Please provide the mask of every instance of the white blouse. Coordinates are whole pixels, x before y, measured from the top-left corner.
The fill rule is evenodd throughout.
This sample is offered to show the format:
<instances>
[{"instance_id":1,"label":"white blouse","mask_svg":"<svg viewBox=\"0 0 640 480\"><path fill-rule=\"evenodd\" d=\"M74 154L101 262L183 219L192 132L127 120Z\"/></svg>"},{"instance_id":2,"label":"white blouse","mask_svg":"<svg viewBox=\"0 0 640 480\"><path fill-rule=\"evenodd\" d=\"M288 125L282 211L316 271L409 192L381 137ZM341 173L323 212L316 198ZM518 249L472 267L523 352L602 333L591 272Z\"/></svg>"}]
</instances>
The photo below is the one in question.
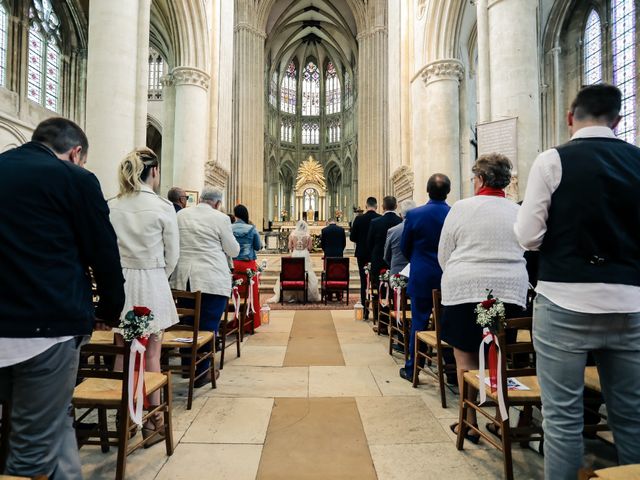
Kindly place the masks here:
<instances>
[{"instance_id":1,"label":"white blouse","mask_svg":"<svg viewBox=\"0 0 640 480\"><path fill-rule=\"evenodd\" d=\"M439 245L438 257L443 273L441 286L443 305L456 305L466 303L476 303L486 299L489 290L493 290L493 295L504 302L525 306L528 287L528 279L524 254L524 249L520 246L513 230L519 207L516 203L501 197L483 195L461 200L454 204L445 220Z\"/></svg>"}]
</instances>

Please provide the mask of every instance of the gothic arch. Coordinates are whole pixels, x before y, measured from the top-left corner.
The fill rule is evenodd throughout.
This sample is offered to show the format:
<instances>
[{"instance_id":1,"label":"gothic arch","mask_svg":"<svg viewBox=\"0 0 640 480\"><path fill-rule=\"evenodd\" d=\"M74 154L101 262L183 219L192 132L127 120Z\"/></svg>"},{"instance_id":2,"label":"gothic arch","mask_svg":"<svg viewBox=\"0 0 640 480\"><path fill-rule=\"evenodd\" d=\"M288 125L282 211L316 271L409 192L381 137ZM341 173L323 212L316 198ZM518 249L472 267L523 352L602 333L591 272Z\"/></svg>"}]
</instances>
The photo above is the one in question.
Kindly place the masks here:
<instances>
[{"instance_id":1,"label":"gothic arch","mask_svg":"<svg viewBox=\"0 0 640 480\"><path fill-rule=\"evenodd\" d=\"M153 0L151 8L151 32L150 36L152 45L166 58L170 69L180 66L194 67L204 71L209 71L210 57L209 33L207 9L204 0L185 0L178 2L170 0Z\"/></svg>"}]
</instances>

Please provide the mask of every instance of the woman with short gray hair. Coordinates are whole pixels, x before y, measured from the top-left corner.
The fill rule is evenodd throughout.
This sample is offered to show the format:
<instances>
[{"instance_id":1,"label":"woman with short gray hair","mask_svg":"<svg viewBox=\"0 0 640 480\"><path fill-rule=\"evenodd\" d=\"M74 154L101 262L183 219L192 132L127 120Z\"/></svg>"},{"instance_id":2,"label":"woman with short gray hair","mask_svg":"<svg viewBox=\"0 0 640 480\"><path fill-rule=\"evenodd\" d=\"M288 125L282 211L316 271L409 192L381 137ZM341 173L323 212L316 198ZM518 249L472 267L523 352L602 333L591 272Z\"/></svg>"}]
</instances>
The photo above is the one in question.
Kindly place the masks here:
<instances>
[{"instance_id":1,"label":"woman with short gray hair","mask_svg":"<svg viewBox=\"0 0 640 480\"><path fill-rule=\"evenodd\" d=\"M444 223L438 250L438 259L443 272L441 287L443 308L441 338L453 347L457 366L459 387L462 392L462 372L479 368L478 351L482 338L482 328L476 322L475 306L486 298L489 290L505 304L507 318L521 316L526 305L528 282L523 249L519 244L514 231L519 205L506 198L504 190L511 181L511 162L506 156L495 153L479 157L472 169L475 197L461 200L454 204ZM469 421L476 425L475 411L469 408ZM479 442L479 436L467 434L466 438L475 443ZM486 427L497 433L497 427L492 424ZM450 428L457 433L457 423Z\"/></svg>"}]
</instances>

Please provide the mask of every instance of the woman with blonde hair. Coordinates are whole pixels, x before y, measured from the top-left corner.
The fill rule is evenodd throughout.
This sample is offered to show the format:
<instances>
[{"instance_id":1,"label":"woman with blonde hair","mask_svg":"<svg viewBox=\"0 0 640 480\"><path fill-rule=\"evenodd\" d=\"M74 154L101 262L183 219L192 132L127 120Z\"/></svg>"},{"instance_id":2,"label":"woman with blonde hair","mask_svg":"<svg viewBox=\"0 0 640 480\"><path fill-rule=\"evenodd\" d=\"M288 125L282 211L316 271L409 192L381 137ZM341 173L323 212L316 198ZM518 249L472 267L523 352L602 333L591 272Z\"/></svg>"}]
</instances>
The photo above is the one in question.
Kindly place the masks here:
<instances>
[{"instance_id":1,"label":"woman with blonde hair","mask_svg":"<svg viewBox=\"0 0 640 480\"><path fill-rule=\"evenodd\" d=\"M155 193L159 186L159 162L154 152L146 147L130 152L121 162L119 168L119 194L108 202L111 222L116 232L125 282L126 299L122 317L135 306L146 306L154 313L150 327L154 333L150 336L145 355L147 371L159 373L162 336L163 330L179 321L168 280L177 263L179 254L179 237L176 214L172 204ZM143 426L142 433L145 438L162 428L162 415L158 415ZM159 391L148 396L149 403L156 406L159 402ZM156 436L148 446L163 441L164 434ZM116 342L122 345L124 341L121 335L116 334ZM122 358L116 361L116 368L122 368Z\"/></svg>"}]
</instances>

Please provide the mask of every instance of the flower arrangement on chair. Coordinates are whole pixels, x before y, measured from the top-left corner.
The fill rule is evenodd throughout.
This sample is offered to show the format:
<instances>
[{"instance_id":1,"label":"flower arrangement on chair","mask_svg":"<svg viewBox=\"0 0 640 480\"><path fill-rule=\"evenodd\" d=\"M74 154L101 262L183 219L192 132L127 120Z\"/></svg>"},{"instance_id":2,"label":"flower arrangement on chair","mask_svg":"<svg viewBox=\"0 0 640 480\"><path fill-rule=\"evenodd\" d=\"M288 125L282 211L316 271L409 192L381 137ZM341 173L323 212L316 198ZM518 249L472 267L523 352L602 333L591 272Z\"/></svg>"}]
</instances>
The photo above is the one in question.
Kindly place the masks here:
<instances>
[{"instance_id":1,"label":"flower arrangement on chair","mask_svg":"<svg viewBox=\"0 0 640 480\"><path fill-rule=\"evenodd\" d=\"M504 401L504 392L501 391L502 387L501 369L500 366L502 353L500 350L497 335L500 326L500 322L504 322L506 318L504 303L492 295L492 290L488 290L487 299L479 303L475 308L476 318L476 323L483 328L483 337L479 349L479 371L480 395L480 405L486 401L485 378L485 345L489 344L489 383L492 393L498 391L498 402L501 414L503 419L508 419L508 413Z\"/></svg>"},{"instance_id":2,"label":"flower arrangement on chair","mask_svg":"<svg viewBox=\"0 0 640 480\"><path fill-rule=\"evenodd\" d=\"M380 296L384 286L385 288L385 298L383 303L381 302L385 307L388 306L389 302L390 282L389 284L390 278L390 273L388 269L383 269L380 271L379 282L379 288Z\"/></svg>"},{"instance_id":3,"label":"flower arrangement on chair","mask_svg":"<svg viewBox=\"0 0 640 480\"><path fill-rule=\"evenodd\" d=\"M371 262L370 262L365 265L363 269L365 273L366 279L366 298L367 302L371 302L371 271L372 265L371 267Z\"/></svg>"},{"instance_id":4,"label":"flower arrangement on chair","mask_svg":"<svg viewBox=\"0 0 640 480\"><path fill-rule=\"evenodd\" d=\"M287 221L288 215L289 217L289 212L285 209L283 209L280 213L282 218L282 222Z\"/></svg>"},{"instance_id":5,"label":"flower arrangement on chair","mask_svg":"<svg viewBox=\"0 0 640 480\"><path fill-rule=\"evenodd\" d=\"M406 276L399 274L395 274L390 277L389 282L390 287L394 293L394 302L396 310L396 321L399 327L401 323L400 308L401 298L401 294L402 290L406 288L408 284L408 279Z\"/></svg>"},{"instance_id":6,"label":"flower arrangement on chair","mask_svg":"<svg viewBox=\"0 0 640 480\"><path fill-rule=\"evenodd\" d=\"M343 212L339 209L336 209L334 213L334 214L336 218L336 220L338 223L343 216Z\"/></svg>"},{"instance_id":7,"label":"flower arrangement on chair","mask_svg":"<svg viewBox=\"0 0 640 480\"><path fill-rule=\"evenodd\" d=\"M154 318L153 314L149 308L142 306L134 306L132 310L128 311L119 326L122 335L125 341L131 342L129 366L128 405L131 418L133 422L142 427L142 417L143 407L148 407L146 396L146 390L144 384L145 360L145 351L149 340L149 336L154 333L150 328L150 323Z\"/></svg>"}]
</instances>

